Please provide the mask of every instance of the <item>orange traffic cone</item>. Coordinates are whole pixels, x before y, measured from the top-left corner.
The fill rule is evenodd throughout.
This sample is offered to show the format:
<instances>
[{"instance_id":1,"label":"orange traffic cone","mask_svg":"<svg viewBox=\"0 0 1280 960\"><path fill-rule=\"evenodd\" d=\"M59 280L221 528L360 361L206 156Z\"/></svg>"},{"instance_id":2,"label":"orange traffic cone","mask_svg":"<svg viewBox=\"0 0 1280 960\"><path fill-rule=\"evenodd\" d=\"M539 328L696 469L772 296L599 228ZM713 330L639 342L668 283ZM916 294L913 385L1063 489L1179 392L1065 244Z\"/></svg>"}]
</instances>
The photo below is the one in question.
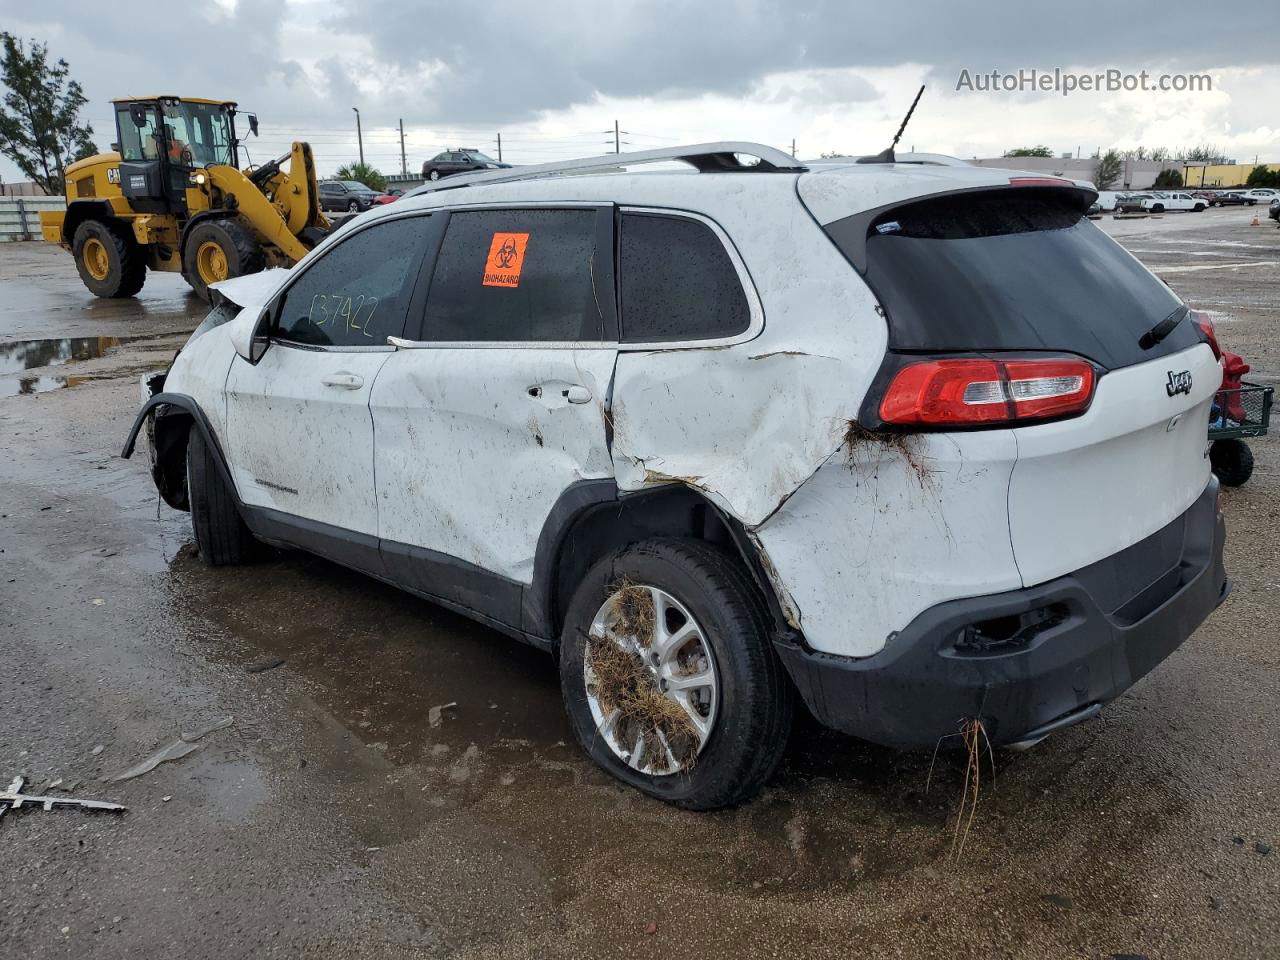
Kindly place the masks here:
<instances>
[{"instance_id":1,"label":"orange traffic cone","mask_svg":"<svg viewBox=\"0 0 1280 960\"><path fill-rule=\"evenodd\" d=\"M1259 216L1255 213L1253 217L1250 226L1261 226Z\"/></svg>"}]
</instances>

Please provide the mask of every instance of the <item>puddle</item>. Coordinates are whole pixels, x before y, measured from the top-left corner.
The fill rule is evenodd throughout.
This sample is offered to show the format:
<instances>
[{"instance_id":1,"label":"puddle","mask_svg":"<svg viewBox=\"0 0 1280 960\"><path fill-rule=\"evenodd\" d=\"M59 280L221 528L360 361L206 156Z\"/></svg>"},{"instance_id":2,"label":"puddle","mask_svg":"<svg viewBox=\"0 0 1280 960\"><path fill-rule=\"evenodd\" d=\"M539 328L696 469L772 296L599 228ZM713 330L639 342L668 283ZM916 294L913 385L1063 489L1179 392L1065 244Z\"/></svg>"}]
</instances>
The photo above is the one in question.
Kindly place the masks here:
<instances>
[{"instance_id":1,"label":"puddle","mask_svg":"<svg viewBox=\"0 0 1280 960\"><path fill-rule=\"evenodd\" d=\"M76 378L41 376L30 376L21 378L0 377L0 398L44 392L57 389L71 385L70 381L81 379Z\"/></svg>"},{"instance_id":2,"label":"puddle","mask_svg":"<svg viewBox=\"0 0 1280 960\"><path fill-rule=\"evenodd\" d=\"M113 349L126 344L153 339L158 337L122 337L100 336L92 337L35 339L0 343L0 398L45 392L77 385L100 377L94 376L62 376L43 374L22 375L24 371L61 366L100 358Z\"/></svg>"},{"instance_id":3,"label":"puddle","mask_svg":"<svg viewBox=\"0 0 1280 960\"><path fill-rule=\"evenodd\" d=\"M20 341L0 344L0 377L9 377L24 370L62 365L67 363L85 361L103 356L108 350L121 344L122 339L115 337L83 337L74 338L43 339ZM34 390L24 390L20 392L37 392Z\"/></svg>"}]
</instances>

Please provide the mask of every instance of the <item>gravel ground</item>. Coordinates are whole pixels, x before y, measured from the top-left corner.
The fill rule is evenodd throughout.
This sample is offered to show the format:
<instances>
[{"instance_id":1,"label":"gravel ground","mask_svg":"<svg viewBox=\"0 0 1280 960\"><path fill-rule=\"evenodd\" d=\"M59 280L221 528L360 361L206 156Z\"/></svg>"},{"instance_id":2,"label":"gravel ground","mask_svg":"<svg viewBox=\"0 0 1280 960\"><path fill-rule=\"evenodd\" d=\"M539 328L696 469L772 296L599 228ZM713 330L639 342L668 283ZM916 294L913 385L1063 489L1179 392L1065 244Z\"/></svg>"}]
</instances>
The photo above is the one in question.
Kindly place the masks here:
<instances>
[{"instance_id":1,"label":"gravel ground","mask_svg":"<svg viewBox=\"0 0 1280 960\"><path fill-rule=\"evenodd\" d=\"M110 302L87 296L64 252L34 244L0 245L0 509L0 779L23 774L37 790L60 777L75 795L126 803L126 815L23 811L0 820L0 940L13 956L358 957L783 957L1280 958L1280 739L1278 459L1274 438L1254 442L1258 471L1247 486L1226 492L1233 596L1182 648L1095 721L1060 733L1028 753L998 755L961 857L952 850L963 772L956 759L894 753L801 723L781 771L754 804L709 816L676 812L614 784L571 746L550 660L481 627L319 560L293 555L251 568L210 571L190 557L188 517L158 505L143 463L116 457L137 405L136 372L162 365L203 313L177 277L151 276L140 300ZM1233 210L1101 223L1194 305L1214 312L1223 344L1248 358L1260 383L1279 379L1280 233ZM106 781L186 732L199 749L133 780ZM231 724L197 739L191 733L228 716ZM452 702L435 727L428 708Z\"/></svg>"}]
</instances>

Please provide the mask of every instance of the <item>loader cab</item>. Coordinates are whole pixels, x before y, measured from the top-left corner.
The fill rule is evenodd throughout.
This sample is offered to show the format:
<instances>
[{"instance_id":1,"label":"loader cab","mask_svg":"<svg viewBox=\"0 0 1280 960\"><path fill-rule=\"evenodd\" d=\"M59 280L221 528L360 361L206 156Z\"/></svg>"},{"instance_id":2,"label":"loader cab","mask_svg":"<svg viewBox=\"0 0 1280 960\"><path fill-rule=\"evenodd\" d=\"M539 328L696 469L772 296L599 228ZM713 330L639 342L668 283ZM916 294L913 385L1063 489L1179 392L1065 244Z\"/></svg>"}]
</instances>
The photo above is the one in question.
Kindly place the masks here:
<instances>
[{"instance_id":1,"label":"loader cab","mask_svg":"<svg viewBox=\"0 0 1280 960\"><path fill-rule=\"evenodd\" d=\"M162 213L185 217L187 213L186 192L198 169L217 164L238 167L238 153L234 127L235 104L194 98L154 97L114 101L120 163L119 172L121 190L133 209L142 213Z\"/></svg>"}]
</instances>

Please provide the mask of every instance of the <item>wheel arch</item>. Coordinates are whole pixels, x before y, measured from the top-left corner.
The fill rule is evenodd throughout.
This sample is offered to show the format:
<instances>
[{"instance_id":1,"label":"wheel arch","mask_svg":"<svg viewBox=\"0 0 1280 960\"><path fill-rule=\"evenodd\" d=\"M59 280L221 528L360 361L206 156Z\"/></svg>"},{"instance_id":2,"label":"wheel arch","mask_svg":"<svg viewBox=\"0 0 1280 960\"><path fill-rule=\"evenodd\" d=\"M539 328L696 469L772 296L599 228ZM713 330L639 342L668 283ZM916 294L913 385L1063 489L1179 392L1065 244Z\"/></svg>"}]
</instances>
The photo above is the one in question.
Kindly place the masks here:
<instances>
[{"instance_id":1,"label":"wheel arch","mask_svg":"<svg viewBox=\"0 0 1280 960\"><path fill-rule=\"evenodd\" d=\"M537 543L532 584L526 591L522 606L523 628L527 634L548 638L556 646L573 592L591 566L607 553L639 541L659 537L688 537L710 543L738 558L766 602L772 629L776 635L795 633L786 623L779 601L745 528L698 491L684 484L672 484L628 494L620 494L613 478L578 481L565 490L548 516Z\"/></svg>"},{"instance_id":2,"label":"wheel arch","mask_svg":"<svg viewBox=\"0 0 1280 960\"><path fill-rule=\"evenodd\" d=\"M69 245L74 242L75 232L81 224L89 220L98 220L110 226L116 226L126 231L131 239L134 236L129 222L116 215L110 203L105 200L78 200L68 204L62 226L63 241Z\"/></svg>"},{"instance_id":3,"label":"wheel arch","mask_svg":"<svg viewBox=\"0 0 1280 960\"><path fill-rule=\"evenodd\" d=\"M199 430L207 446L212 452L222 479L235 500L237 507L242 506L225 457L208 417L193 398L185 394L161 392L152 396L138 413L121 452L121 458L130 459L135 449L138 435L149 422L155 458L150 470L162 499L174 509L189 510L186 469L187 444L191 428Z\"/></svg>"},{"instance_id":4,"label":"wheel arch","mask_svg":"<svg viewBox=\"0 0 1280 960\"><path fill-rule=\"evenodd\" d=\"M179 255L180 259L185 257L186 244L192 231L204 223L219 220L231 220L238 219L238 215L235 211L223 209L204 211L193 217L184 224L179 239Z\"/></svg>"}]
</instances>

